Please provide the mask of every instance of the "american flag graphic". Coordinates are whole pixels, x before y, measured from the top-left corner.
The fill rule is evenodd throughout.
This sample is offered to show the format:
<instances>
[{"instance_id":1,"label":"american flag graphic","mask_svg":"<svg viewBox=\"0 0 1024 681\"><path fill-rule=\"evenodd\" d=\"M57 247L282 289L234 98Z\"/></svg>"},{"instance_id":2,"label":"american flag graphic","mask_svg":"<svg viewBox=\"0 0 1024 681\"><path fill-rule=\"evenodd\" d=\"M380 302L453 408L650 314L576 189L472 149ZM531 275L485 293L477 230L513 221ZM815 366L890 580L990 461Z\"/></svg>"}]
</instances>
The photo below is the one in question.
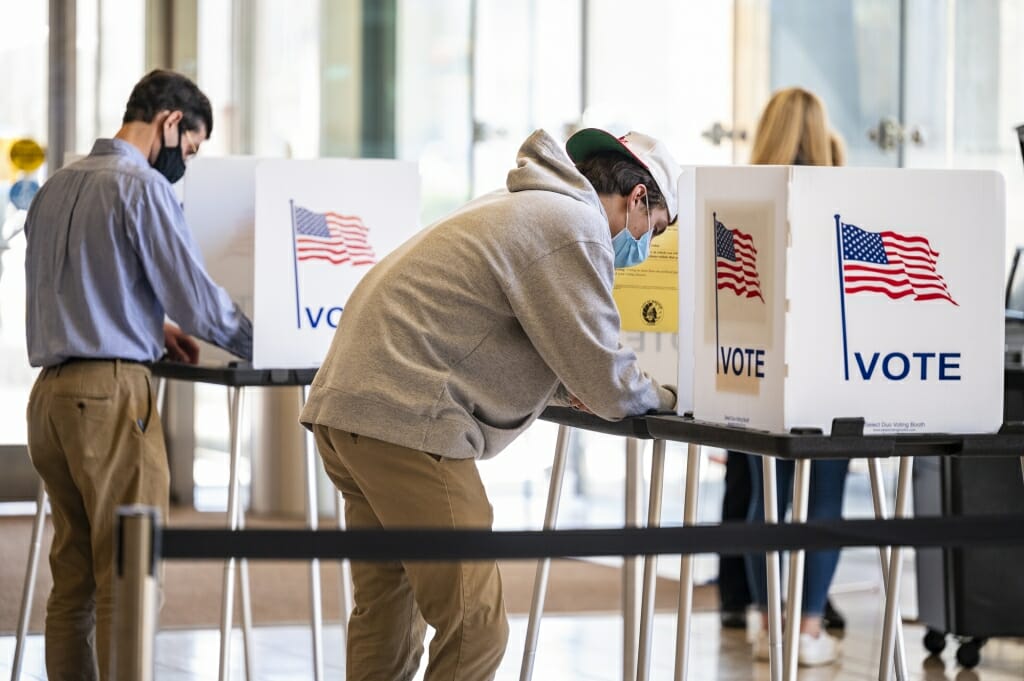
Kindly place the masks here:
<instances>
[{"instance_id":1,"label":"american flag graphic","mask_svg":"<svg viewBox=\"0 0 1024 681\"><path fill-rule=\"evenodd\" d=\"M293 206L296 249L296 257L298 261L322 260L337 265L348 263L354 266L371 265L377 262L373 249L368 240L368 229L359 217L343 215L334 212L318 213L299 206Z\"/></svg>"},{"instance_id":2,"label":"american flag graphic","mask_svg":"<svg viewBox=\"0 0 1024 681\"><path fill-rule=\"evenodd\" d=\"M761 291L757 266L757 251L751 236L736 229L730 230L713 214L715 230L716 269L717 289L728 289L734 291L739 297L764 299Z\"/></svg>"},{"instance_id":3,"label":"american flag graphic","mask_svg":"<svg viewBox=\"0 0 1024 681\"><path fill-rule=\"evenodd\" d=\"M841 232L844 290L846 294L863 293L879 293L894 299L909 297L919 301L934 300L945 300L958 305L949 292L946 282L938 272L936 266L939 253L932 249L927 238L920 236L908 236L891 231L869 232L851 224L841 223Z\"/></svg>"}]
</instances>

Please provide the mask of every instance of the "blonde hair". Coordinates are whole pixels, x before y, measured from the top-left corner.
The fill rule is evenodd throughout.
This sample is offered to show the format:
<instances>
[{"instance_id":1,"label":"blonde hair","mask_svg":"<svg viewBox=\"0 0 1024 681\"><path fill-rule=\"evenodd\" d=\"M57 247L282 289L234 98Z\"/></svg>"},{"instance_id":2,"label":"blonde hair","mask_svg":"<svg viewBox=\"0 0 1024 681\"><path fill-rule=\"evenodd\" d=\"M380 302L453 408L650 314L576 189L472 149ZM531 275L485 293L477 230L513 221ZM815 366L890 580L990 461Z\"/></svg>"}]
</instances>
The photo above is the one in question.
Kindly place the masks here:
<instances>
[{"instance_id":1,"label":"blonde hair","mask_svg":"<svg viewBox=\"0 0 1024 681\"><path fill-rule=\"evenodd\" d=\"M832 166L841 166L846 164L846 149L842 137L837 133L833 131L830 135L830 145L832 156Z\"/></svg>"},{"instance_id":2,"label":"blonde hair","mask_svg":"<svg viewBox=\"0 0 1024 681\"><path fill-rule=\"evenodd\" d=\"M792 164L815 165L841 165L846 159L841 137L830 129L824 104L816 95L797 86L777 91L771 98L765 108L758 125L750 162L754 164L787 165Z\"/></svg>"}]
</instances>

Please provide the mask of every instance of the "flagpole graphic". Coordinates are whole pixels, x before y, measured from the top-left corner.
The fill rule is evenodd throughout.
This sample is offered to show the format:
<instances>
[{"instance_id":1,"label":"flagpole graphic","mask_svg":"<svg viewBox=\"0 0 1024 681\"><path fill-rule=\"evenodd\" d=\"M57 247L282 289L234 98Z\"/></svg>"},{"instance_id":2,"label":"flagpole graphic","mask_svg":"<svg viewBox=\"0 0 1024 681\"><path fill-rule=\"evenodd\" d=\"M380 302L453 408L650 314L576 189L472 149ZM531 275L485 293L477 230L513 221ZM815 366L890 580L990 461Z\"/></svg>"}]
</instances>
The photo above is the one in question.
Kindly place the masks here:
<instances>
[{"instance_id":1,"label":"flagpole graphic","mask_svg":"<svg viewBox=\"0 0 1024 681\"><path fill-rule=\"evenodd\" d=\"M717 213L713 211L713 221L712 228L713 238L716 244L715 271L715 304L716 358L716 374L721 372L721 355L719 333L719 307L718 280L719 276L718 271L718 259L717 254L718 250L717 243Z\"/></svg>"},{"instance_id":2,"label":"flagpole graphic","mask_svg":"<svg viewBox=\"0 0 1024 681\"><path fill-rule=\"evenodd\" d=\"M843 262L844 255L843 250L843 241L841 231L841 223L839 214L835 214L837 245L838 269L840 302L844 367L844 379L849 382L849 361L845 305L845 288Z\"/></svg>"},{"instance_id":3,"label":"flagpole graphic","mask_svg":"<svg viewBox=\"0 0 1024 681\"><path fill-rule=\"evenodd\" d=\"M294 199L289 199L290 209L292 232L293 260L295 283L296 315L297 328L301 329L300 295L299 290L298 265L297 242L297 238L295 222L295 212Z\"/></svg>"}]
</instances>

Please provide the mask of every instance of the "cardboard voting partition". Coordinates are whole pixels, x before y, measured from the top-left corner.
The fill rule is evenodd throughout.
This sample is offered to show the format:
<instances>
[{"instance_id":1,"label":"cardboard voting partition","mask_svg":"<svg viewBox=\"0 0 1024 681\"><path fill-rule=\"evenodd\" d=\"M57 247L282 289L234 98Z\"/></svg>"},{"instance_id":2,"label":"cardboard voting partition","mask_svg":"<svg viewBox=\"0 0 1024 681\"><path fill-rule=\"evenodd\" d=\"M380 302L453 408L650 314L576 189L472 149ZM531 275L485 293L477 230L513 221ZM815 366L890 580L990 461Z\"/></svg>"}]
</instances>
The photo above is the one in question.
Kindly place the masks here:
<instances>
[{"instance_id":1,"label":"cardboard voting partition","mask_svg":"<svg viewBox=\"0 0 1024 681\"><path fill-rule=\"evenodd\" d=\"M697 168L681 179L681 234L690 227L695 239L693 268L680 264L680 325L692 318L693 339L680 339L680 384L694 383L693 412L697 419L781 432L796 428L818 428L828 434L834 418L863 417L866 433L944 432L976 433L997 431L1002 421L1003 339L1003 284L1005 201L1002 177L992 172L792 167Z\"/></svg>"},{"instance_id":2,"label":"cardboard voting partition","mask_svg":"<svg viewBox=\"0 0 1024 681\"><path fill-rule=\"evenodd\" d=\"M298 368L319 366L325 356L348 297L368 269L419 230L419 174L415 163L384 160L325 159L302 161L263 161L257 166L255 176L254 368Z\"/></svg>"},{"instance_id":3,"label":"cardboard voting partition","mask_svg":"<svg viewBox=\"0 0 1024 681\"><path fill-rule=\"evenodd\" d=\"M209 158L200 156L191 161L184 177L184 212L186 220L200 250L207 271L215 282L223 287L247 316L254 314L253 295L255 220L255 168L261 160L255 157L237 157ZM222 364L237 358L214 346L204 343L199 357L204 364Z\"/></svg>"}]
</instances>

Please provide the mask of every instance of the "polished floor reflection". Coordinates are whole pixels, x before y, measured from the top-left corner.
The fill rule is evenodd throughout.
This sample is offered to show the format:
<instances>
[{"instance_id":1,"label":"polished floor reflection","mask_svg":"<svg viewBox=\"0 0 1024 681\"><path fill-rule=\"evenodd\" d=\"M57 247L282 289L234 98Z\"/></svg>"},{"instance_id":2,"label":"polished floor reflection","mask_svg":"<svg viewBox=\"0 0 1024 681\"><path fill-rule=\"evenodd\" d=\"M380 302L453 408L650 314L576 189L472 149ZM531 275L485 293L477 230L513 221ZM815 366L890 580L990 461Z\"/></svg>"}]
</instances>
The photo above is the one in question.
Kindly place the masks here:
<instances>
[{"instance_id":1,"label":"polished floor reflection","mask_svg":"<svg viewBox=\"0 0 1024 681\"><path fill-rule=\"evenodd\" d=\"M612 681L621 678L621 620L613 614L594 616L552 616L544 619L534 678L540 681L563 679L586 681ZM841 661L833 666L800 670L799 678L806 681L865 681L877 678L881 614L878 591L865 582L833 596L848 620ZM951 640L941 657L929 657L921 644L924 628L909 622L905 628L911 681L1018 681L1024 677L1024 641L1011 639L992 640L982 648L982 663L971 671L955 664L956 641ZM753 662L744 632L719 629L717 613L700 613L693 619L693 645L690 678L702 681L733 681L768 679L767 664ZM217 679L218 637L216 630L164 631L157 636L157 681L193 681ZM308 628L290 626L257 628L255 635L256 680L264 681L312 679L311 655ZM672 679L675 618L668 614L658 614L654 633L652 679ZM517 680L526 626L525 617L513 618L508 652L497 678L501 681ZM336 624L325 629L326 679L344 679L340 629ZM25 681L44 679L41 636L30 639L22 676ZM0 638L0 678L8 678L14 642L10 636ZM233 648L235 679L242 678L241 636L236 630Z\"/></svg>"}]
</instances>

